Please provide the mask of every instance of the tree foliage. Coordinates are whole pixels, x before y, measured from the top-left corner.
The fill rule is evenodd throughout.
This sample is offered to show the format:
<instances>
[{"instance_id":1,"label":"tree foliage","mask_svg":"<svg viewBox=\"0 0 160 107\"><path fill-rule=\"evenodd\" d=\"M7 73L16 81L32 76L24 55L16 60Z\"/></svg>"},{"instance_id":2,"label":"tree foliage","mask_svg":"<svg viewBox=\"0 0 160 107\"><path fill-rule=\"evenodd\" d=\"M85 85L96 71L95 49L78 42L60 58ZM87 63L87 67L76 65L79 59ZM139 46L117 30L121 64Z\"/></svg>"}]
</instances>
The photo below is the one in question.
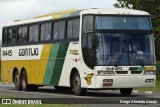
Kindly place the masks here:
<instances>
[{"instance_id":1,"label":"tree foliage","mask_svg":"<svg viewBox=\"0 0 160 107\"><path fill-rule=\"evenodd\" d=\"M156 57L159 62L160 60L160 0L117 0L118 3L115 3L114 6L118 8L123 8L134 9L139 10L146 11L151 15L152 19L152 23L154 31L155 39L156 56Z\"/></svg>"}]
</instances>

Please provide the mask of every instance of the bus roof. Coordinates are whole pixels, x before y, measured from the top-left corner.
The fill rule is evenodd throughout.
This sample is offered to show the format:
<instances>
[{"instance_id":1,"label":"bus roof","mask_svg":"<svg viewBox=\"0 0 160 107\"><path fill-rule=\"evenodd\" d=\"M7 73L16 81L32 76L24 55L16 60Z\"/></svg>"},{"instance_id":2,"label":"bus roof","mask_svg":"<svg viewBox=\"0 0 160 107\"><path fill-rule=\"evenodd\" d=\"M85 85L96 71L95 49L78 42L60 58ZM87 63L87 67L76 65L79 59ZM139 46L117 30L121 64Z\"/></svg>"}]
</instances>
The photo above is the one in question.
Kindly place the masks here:
<instances>
[{"instance_id":1,"label":"bus roof","mask_svg":"<svg viewBox=\"0 0 160 107\"><path fill-rule=\"evenodd\" d=\"M73 10L68 10L56 12L51 13L35 17L30 19L22 20L8 21L5 25L4 27L6 27L18 25L31 23L43 21L47 21L48 20L62 18L67 17L71 17L78 16L82 14L111 14L116 15L114 14L121 15L149 15L149 13L143 11L128 9L123 9L117 8L107 9L97 8L93 8L91 9L77 10L71 9Z\"/></svg>"}]
</instances>

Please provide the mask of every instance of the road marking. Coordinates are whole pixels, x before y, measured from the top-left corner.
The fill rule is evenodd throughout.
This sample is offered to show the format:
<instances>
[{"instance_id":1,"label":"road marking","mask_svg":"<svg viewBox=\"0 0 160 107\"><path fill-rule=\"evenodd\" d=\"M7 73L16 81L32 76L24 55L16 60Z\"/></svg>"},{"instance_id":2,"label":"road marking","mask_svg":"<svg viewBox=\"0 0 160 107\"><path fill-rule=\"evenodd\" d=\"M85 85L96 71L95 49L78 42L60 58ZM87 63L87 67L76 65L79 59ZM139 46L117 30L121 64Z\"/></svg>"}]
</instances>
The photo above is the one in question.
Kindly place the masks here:
<instances>
[{"instance_id":1,"label":"road marking","mask_svg":"<svg viewBox=\"0 0 160 107\"><path fill-rule=\"evenodd\" d=\"M137 90L133 90L134 93L139 93L139 91Z\"/></svg>"},{"instance_id":2,"label":"road marking","mask_svg":"<svg viewBox=\"0 0 160 107\"><path fill-rule=\"evenodd\" d=\"M48 95L53 96L58 96L68 98L66 97L71 98L71 97L74 98L93 98L95 97L91 97L83 96L85 97L81 96L69 95L63 95L65 94L62 95L57 93L53 94L55 93L46 93L36 92L38 91L34 92L30 92L26 91L27 92L23 91L18 91L14 90L16 91L10 90L8 90L0 89L0 91L9 92L17 93L21 94L25 94L38 95L46 95L44 96Z\"/></svg>"},{"instance_id":3,"label":"road marking","mask_svg":"<svg viewBox=\"0 0 160 107\"><path fill-rule=\"evenodd\" d=\"M145 91L146 94L152 94L152 91Z\"/></svg>"}]
</instances>

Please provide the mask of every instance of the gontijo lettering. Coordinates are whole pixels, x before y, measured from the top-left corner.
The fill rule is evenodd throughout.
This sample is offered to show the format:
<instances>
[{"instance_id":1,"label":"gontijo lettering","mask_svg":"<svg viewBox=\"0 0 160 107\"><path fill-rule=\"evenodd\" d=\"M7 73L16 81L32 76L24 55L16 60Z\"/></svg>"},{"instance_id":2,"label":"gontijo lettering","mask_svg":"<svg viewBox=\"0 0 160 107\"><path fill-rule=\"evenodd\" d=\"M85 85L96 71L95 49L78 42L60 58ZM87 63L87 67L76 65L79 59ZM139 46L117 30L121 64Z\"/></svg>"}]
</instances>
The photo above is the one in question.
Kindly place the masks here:
<instances>
[{"instance_id":1,"label":"gontijo lettering","mask_svg":"<svg viewBox=\"0 0 160 107\"><path fill-rule=\"evenodd\" d=\"M19 49L19 56L38 56L38 48L26 48L24 49Z\"/></svg>"}]
</instances>

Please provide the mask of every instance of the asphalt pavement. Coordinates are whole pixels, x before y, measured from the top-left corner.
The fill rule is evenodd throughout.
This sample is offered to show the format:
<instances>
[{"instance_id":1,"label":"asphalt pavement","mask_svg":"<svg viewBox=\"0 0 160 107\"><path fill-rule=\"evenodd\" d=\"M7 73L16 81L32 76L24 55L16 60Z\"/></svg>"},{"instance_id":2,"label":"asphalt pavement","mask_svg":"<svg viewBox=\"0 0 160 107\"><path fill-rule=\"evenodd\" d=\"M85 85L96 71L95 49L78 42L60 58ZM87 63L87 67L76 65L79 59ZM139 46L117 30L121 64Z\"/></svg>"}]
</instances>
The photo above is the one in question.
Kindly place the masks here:
<instances>
[{"instance_id":1,"label":"asphalt pavement","mask_svg":"<svg viewBox=\"0 0 160 107\"><path fill-rule=\"evenodd\" d=\"M91 107L96 107L96 104L100 104L103 106L105 106L107 104L114 104L122 102L121 106L127 103L126 101L128 100L132 101L130 100L149 100L147 99L153 100L157 100L158 102L154 104L154 103L145 104L141 103L140 105L143 105L140 107L144 107L142 106L145 105L145 107L151 107L152 104L152 107L159 107L160 102L160 93L138 93L134 92L128 97L123 97L121 96L119 91L117 90L112 91L108 90L102 90L98 91L88 90L86 95L84 96L75 96L73 92L74 91L59 92L55 91L53 86L47 86L41 87L36 91L17 91L14 86L13 84L5 84L1 83L0 86L0 96L10 96L16 98L35 98L40 99L42 98L48 101L48 103L56 103L61 104L59 103L68 104L95 104ZM135 102L134 106L135 105L134 107L136 107ZM118 106L114 106L112 107L116 107ZM89 106L91 105L86 105ZM124 105L123 107L125 107Z\"/></svg>"}]
</instances>

